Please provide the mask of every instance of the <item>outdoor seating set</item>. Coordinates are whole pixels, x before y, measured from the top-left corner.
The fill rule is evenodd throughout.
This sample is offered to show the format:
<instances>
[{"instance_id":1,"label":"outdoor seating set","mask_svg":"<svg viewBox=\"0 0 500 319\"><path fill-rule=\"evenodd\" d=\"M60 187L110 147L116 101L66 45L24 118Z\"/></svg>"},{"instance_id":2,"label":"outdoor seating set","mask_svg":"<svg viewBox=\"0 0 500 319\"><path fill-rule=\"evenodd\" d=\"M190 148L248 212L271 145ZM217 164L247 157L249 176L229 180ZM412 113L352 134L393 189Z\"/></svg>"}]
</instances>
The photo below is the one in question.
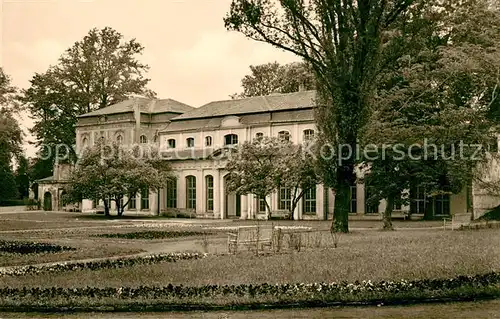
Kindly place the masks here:
<instances>
[{"instance_id":1,"label":"outdoor seating set","mask_svg":"<svg viewBox=\"0 0 500 319\"><path fill-rule=\"evenodd\" d=\"M249 226L243 226L235 227L232 231L228 232L228 240L227 244L229 254L236 254L239 248L245 248L258 254L259 251L264 251L265 247L270 251L278 252L284 247L283 242L286 237L288 240L288 247L293 247L298 250L300 250L302 235L304 233L308 233L312 231L310 227L293 227L269 225L253 225Z\"/></svg>"}]
</instances>

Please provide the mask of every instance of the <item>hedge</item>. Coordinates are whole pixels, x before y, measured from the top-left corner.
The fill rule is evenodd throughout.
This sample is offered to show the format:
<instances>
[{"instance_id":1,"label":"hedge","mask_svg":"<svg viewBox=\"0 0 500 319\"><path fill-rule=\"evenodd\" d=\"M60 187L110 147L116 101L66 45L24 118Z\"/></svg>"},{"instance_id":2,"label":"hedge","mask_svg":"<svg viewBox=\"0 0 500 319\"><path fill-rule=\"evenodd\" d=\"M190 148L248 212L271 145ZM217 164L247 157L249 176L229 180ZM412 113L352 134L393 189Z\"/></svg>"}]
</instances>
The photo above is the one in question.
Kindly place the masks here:
<instances>
[{"instance_id":1,"label":"hedge","mask_svg":"<svg viewBox=\"0 0 500 319\"><path fill-rule=\"evenodd\" d=\"M44 273L57 273L69 271L86 270L84 269L95 270L128 267L141 264L153 264L161 262L175 262L181 260L199 259L207 256L207 254L195 253L169 253L165 254L161 254L141 256L131 257L125 257L114 259L107 259L84 262L52 263L54 264L35 266L31 265L15 267L8 267L0 268L0 277L5 276L20 276Z\"/></svg>"},{"instance_id":2,"label":"hedge","mask_svg":"<svg viewBox=\"0 0 500 319\"><path fill-rule=\"evenodd\" d=\"M95 237L113 238L136 239L156 239L175 238L192 236L211 235L214 233L205 232L183 231L141 231L143 232L120 233L103 234L93 235Z\"/></svg>"},{"instance_id":3,"label":"hedge","mask_svg":"<svg viewBox=\"0 0 500 319\"><path fill-rule=\"evenodd\" d=\"M0 252L20 254L52 253L65 251L76 250L75 248L67 246L63 246L54 244L46 243L31 242L21 241L10 241L0 240Z\"/></svg>"}]
</instances>

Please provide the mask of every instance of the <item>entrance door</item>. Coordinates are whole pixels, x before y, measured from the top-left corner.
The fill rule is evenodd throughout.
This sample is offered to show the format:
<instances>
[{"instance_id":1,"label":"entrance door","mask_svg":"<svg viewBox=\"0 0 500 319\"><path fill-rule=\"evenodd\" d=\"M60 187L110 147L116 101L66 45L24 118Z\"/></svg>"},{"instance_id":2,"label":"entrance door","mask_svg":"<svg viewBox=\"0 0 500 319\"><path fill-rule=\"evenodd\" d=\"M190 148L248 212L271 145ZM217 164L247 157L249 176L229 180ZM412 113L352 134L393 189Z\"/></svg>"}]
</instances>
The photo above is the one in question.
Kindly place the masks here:
<instances>
[{"instance_id":1,"label":"entrance door","mask_svg":"<svg viewBox=\"0 0 500 319\"><path fill-rule=\"evenodd\" d=\"M226 218L233 218L241 216L241 197L240 195L233 192L227 192L227 183L228 179L227 175L224 179L224 184L225 194L224 199L225 197L224 209L225 209L224 213Z\"/></svg>"},{"instance_id":2,"label":"entrance door","mask_svg":"<svg viewBox=\"0 0 500 319\"><path fill-rule=\"evenodd\" d=\"M236 212L235 212L237 217L240 217L241 215L241 195L236 194L238 195L234 196L236 197Z\"/></svg>"},{"instance_id":3,"label":"entrance door","mask_svg":"<svg viewBox=\"0 0 500 319\"><path fill-rule=\"evenodd\" d=\"M44 205L43 206L45 211L51 211L52 209L52 196L50 192L46 192L44 195L44 202L43 200Z\"/></svg>"}]
</instances>

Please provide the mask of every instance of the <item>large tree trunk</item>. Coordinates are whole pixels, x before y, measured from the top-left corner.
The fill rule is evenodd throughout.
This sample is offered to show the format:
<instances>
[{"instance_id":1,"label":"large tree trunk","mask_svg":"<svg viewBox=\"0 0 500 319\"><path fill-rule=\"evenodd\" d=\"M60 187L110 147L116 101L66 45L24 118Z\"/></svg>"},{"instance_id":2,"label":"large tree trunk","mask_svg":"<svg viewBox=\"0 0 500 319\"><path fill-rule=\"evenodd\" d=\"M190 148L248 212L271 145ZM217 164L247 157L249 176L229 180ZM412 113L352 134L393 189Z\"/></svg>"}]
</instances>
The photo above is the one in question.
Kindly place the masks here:
<instances>
[{"instance_id":1,"label":"large tree trunk","mask_svg":"<svg viewBox=\"0 0 500 319\"><path fill-rule=\"evenodd\" d=\"M387 205L383 214L383 229L386 230L394 230L392 222L392 214L394 203L394 196L390 195L387 199Z\"/></svg>"},{"instance_id":2,"label":"large tree trunk","mask_svg":"<svg viewBox=\"0 0 500 319\"><path fill-rule=\"evenodd\" d=\"M264 201L267 209L266 214L266 220L269 220L271 216L271 209L266 199L265 198L264 196Z\"/></svg>"},{"instance_id":3,"label":"large tree trunk","mask_svg":"<svg viewBox=\"0 0 500 319\"><path fill-rule=\"evenodd\" d=\"M341 232L346 233L349 231L348 226L348 219L350 208L350 188L351 182L353 178L353 162L349 161L352 163L345 164L338 169L336 178L337 180L335 191L334 215L331 227L336 232Z\"/></svg>"},{"instance_id":4,"label":"large tree trunk","mask_svg":"<svg viewBox=\"0 0 500 319\"><path fill-rule=\"evenodd\" d=\"M108 203L109 202L105 199L103 200L104 204L104 215L108 217L109 216L110 216L109 208Z\"/></svg>"}]
</instances>

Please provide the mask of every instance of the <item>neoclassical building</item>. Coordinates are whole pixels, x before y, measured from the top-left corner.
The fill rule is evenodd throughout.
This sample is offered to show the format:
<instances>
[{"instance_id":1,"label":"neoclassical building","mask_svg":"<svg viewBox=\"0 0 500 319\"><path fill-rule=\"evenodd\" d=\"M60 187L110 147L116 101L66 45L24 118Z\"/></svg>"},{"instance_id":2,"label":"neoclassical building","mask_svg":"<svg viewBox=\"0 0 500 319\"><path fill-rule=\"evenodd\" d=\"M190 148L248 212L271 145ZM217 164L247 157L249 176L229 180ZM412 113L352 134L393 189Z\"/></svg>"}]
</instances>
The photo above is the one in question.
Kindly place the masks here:
<instances>
[{"instance_id":1,"label":"neoclassical building","mask_svg":"<svg viewBox=\"0 0 500 319\"><path fill-rule=\"evenodd\" d=\"M176 179L171 181L165 181L165 186L158 194L145 189L130 201L124 213L139 212L159 213L171 211L192 213L199 217L214 218L232 218L251 219L263 217L265 213L264 202L253 195L232 194L226 191L227 176L225 150L260 136L279 136L295 143L301 143L313 138L316 132L314 117L315 91L302 91L297 93L271 95L232 100L214 101L197 108L169 99L157 99L135 98L80 116L76 127L77 153L86 145L92 145L99 139L112 140L126 144L141 143L155 143L161 150L173 169ZM442 195L429 199L422 188L409 189L412 205L394 208L398 211L409 211L415 215L421 215L430 208L436 216L446 216L452 213L466 212L471 199L465 189L457 195ZM334 192L320 184L304 196L293 215L295 219L324 219L333 214ZM370 191L361 182L351 186L351 202L350 209L353 216L372 216L378 219L387 204L382 200L378 205L368 205L365 201ZM290 192L284 188L268 197L273 214L280 215L290 206ZM81 209L86 212L99 209L102 203L84 199Z\"/></svg>"}]
</instances>

